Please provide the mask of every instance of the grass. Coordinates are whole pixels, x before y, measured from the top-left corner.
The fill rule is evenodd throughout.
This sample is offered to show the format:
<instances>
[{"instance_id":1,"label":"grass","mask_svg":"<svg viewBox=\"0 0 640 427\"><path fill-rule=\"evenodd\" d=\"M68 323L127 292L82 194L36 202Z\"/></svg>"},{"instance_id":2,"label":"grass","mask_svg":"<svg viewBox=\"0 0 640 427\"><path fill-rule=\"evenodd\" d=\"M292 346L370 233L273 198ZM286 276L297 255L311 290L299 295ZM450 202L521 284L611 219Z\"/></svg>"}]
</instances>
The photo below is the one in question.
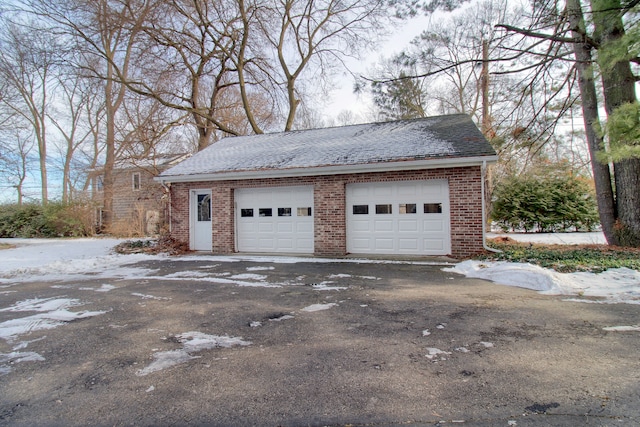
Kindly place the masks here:
<instances>
[{"instance_id":1,"label":"grass","mask_svg":"<svg viewBox=\"0 0 640 427\"><path fill-rule=\"evenodd\" d=\"M640 271L640 248L626 248L603 245L557 245L521 243L508 238L489 239L488 243L490 247L501 250L501 253L487 253L479 258L486 260L518 262L535 264L545 268L550 268L560 272L568 272L585 271L597 273L612 268L619 268L624 267Z\"/></svg>"}]
</instances>

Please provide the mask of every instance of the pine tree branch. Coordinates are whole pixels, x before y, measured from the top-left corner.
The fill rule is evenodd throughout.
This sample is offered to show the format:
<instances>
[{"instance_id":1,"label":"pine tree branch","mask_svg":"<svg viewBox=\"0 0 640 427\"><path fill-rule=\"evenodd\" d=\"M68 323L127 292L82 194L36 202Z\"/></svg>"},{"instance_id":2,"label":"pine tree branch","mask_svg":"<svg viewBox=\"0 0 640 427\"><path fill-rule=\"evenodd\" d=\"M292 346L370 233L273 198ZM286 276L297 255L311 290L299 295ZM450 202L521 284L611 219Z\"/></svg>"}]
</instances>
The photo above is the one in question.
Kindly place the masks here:
<instances>
[{"instance_id":1,"label":"pine tree branch","mask_svg":"<svg viewBox=\"0 0 640 427\"><path fill-rule=\"evenodd\" d=\"M536 32L506 24L499 24L494 27L498 28L502 28L508 31L513 32L530 37L537 38L545 40L558 42L563 43L575 43L586 42L590 45L595 48L599 47L598 43L590 37L584 36L579 38L559 36L555 34L548 34Z\"/></svg>"}]
</instances>

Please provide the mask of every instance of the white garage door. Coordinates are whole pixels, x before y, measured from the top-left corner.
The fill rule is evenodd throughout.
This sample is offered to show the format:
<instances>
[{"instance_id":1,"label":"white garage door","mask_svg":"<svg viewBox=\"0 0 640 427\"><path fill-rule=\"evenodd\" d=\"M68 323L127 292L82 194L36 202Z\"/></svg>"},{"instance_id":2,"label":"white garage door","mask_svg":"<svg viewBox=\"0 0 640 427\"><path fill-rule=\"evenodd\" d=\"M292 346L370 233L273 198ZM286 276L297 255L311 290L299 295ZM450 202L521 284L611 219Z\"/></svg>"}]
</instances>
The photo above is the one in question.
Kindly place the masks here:
<instances>
[{"instance_id":1,"label":"white garage door","mask_svg":"<svg viewBox=\"0 0 640 427\"><path fill-rule=\"evenodd\" d=\"M448 180L428 180L421 181L386 182L355 184L347 185L346 193L347 213L347 250L351 253L406 254L425 255L448 255L451 251L449 197Z\"/></svg>"},{"instance_id":2,"label":"white garage door","mask_svg":"<svg viewBox=\"0 0 640 427\"><path fill-rule=\"evenodd\" d=\"M314 249L313 226L313 186L296 186L294 187L276 187L235 190L236 245L239 252L299 253L313 253Z\"/></svg>"}]
</instances>

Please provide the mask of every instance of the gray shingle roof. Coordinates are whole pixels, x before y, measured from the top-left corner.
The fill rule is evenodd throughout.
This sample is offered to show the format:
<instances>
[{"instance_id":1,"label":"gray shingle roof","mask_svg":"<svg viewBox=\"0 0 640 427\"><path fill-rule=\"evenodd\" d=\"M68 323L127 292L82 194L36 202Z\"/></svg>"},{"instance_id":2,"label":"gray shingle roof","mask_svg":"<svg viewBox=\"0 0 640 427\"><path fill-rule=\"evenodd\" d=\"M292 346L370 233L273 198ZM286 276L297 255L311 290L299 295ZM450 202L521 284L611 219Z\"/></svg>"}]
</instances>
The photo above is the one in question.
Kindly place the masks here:
<instances>
[{"instance_id":1,"label":"gray shingle roof","mask_svg":"<svg viewBox=\"0 0 640 427\"><path fill-rule=\"evenodd\" d=\"M472 158L497 155L468 115L457 114L417 119L278 133L225 138L162 173L159 177L171 177L195 175L212 175L248 171L274 171L292 169L374 164L393 162L454 158Z\"/></svg>"}]
</instances>

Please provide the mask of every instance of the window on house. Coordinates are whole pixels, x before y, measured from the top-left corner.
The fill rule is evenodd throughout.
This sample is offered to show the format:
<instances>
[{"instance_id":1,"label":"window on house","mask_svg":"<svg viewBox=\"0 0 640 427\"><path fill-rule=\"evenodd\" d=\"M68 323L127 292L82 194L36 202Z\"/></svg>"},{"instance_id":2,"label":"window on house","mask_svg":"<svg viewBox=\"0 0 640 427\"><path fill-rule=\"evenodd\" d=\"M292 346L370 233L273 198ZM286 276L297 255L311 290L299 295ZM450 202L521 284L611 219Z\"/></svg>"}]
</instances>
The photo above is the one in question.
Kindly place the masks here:
<instances>
[{"instance_id":1,"label":"window on house","mask_svg":"<svg viewBox=\"0 0 640 427\"><path fill-rule=\"evenodd\" d=\"M262 217L269 217L273 216L272 213L272 209L270 208L260 208L259 211L259 216Z\"/></svg>"},{"instance_id":2,"label":"window on house","mask_svg":"<svg viewBox=\"0 0 640 427\"><path fill-rule=\"evenodd\" d=\"M312 216L312 208L310 207L301 207L297 208L297 216Z\"/></svg>"},{"instance_id":3,"label":"window on house","mask_svg":"<svg viewBox=\"0 0 640 427\"><path fill-rule=\"evenodd\" d=\"M415 204L400 204L399 207L399 213L402 214L415 214L417 211L417 205Z\"/></svg>"},{"instance_id":4,"label":"window on house","mask_svg":"<svg viewBox=\"0 0 640 427\"><path fill-rule=\"evenodd\" d=\"M431 213L442 213L442 204L440 203L425 203L424 206L424 213L430 214Z\"/></svg>"},{"instance_id":5,"label":"window on house","mask_svg":"<svg viewBox=\"0 0 640 427\"><path fill-rule=\"evenodd\" d=\"M140 190L141 183L140 182L140 173L138 172L132 174L132 188L135 192L136 191Z\"/></svg>"},{"instance_id":6,"label":"window on house","mask_svg":"<svg viewBox=\"0 0 640 427\"><path fill-rule=\"evenodd\" d=\"M369 206L367 205L353 205L352 207L352 211L354 215L365 215L369 213Z\"/></svg>"},{"instance_id":7,"label":"window on house","mask_svg":"<svg viewBox=\"0 0 640 427\"><path fill-rule=\"evenodd\" d=\"M211 195L199 194L197 197L197 205L198 221L207 221L205 222L211 221Z\"/></svg>"},{"instance_id":8,"label":"window on house","mask_svg":"<svg viewBox=\"0 0 640 427\"><path fill-rule=\"evenodd\" d=\"M392 212L392 205L390 204L379 204L377 205L376 206L376 214L391 214Z\"/></svg>"},{"instance_id":9,"label":"window on house","mask_svg":"<svg viewBox=\"0 0 640 427\"><path fill-rule=\"evenodd\" d=\"M292 209L290 208L278 208L278 216L281 217L287 217L292 215Z\"/></svg>"},{"instance_id":10,"label":"window on house","mask_svg":"<svg viewBox=\"0 0 640 427\"><path fill-rule=\"evenodd\" d=\"M241 209L241 217L253 217L254 215L254 210L251 208L244 208L246 209Z\"/></svg>"},{"instance_id":11,"label":"window on house","mask_svg":"<svg viewBox=\"0 0 640 427\"><path fill-rule=\"evenodd\" d=\"M99 192L103 192L104 188L104 183L103 179L104 179L102 175L95 177L95 183L96 191Z\"/></svg>"}]
</instances>

